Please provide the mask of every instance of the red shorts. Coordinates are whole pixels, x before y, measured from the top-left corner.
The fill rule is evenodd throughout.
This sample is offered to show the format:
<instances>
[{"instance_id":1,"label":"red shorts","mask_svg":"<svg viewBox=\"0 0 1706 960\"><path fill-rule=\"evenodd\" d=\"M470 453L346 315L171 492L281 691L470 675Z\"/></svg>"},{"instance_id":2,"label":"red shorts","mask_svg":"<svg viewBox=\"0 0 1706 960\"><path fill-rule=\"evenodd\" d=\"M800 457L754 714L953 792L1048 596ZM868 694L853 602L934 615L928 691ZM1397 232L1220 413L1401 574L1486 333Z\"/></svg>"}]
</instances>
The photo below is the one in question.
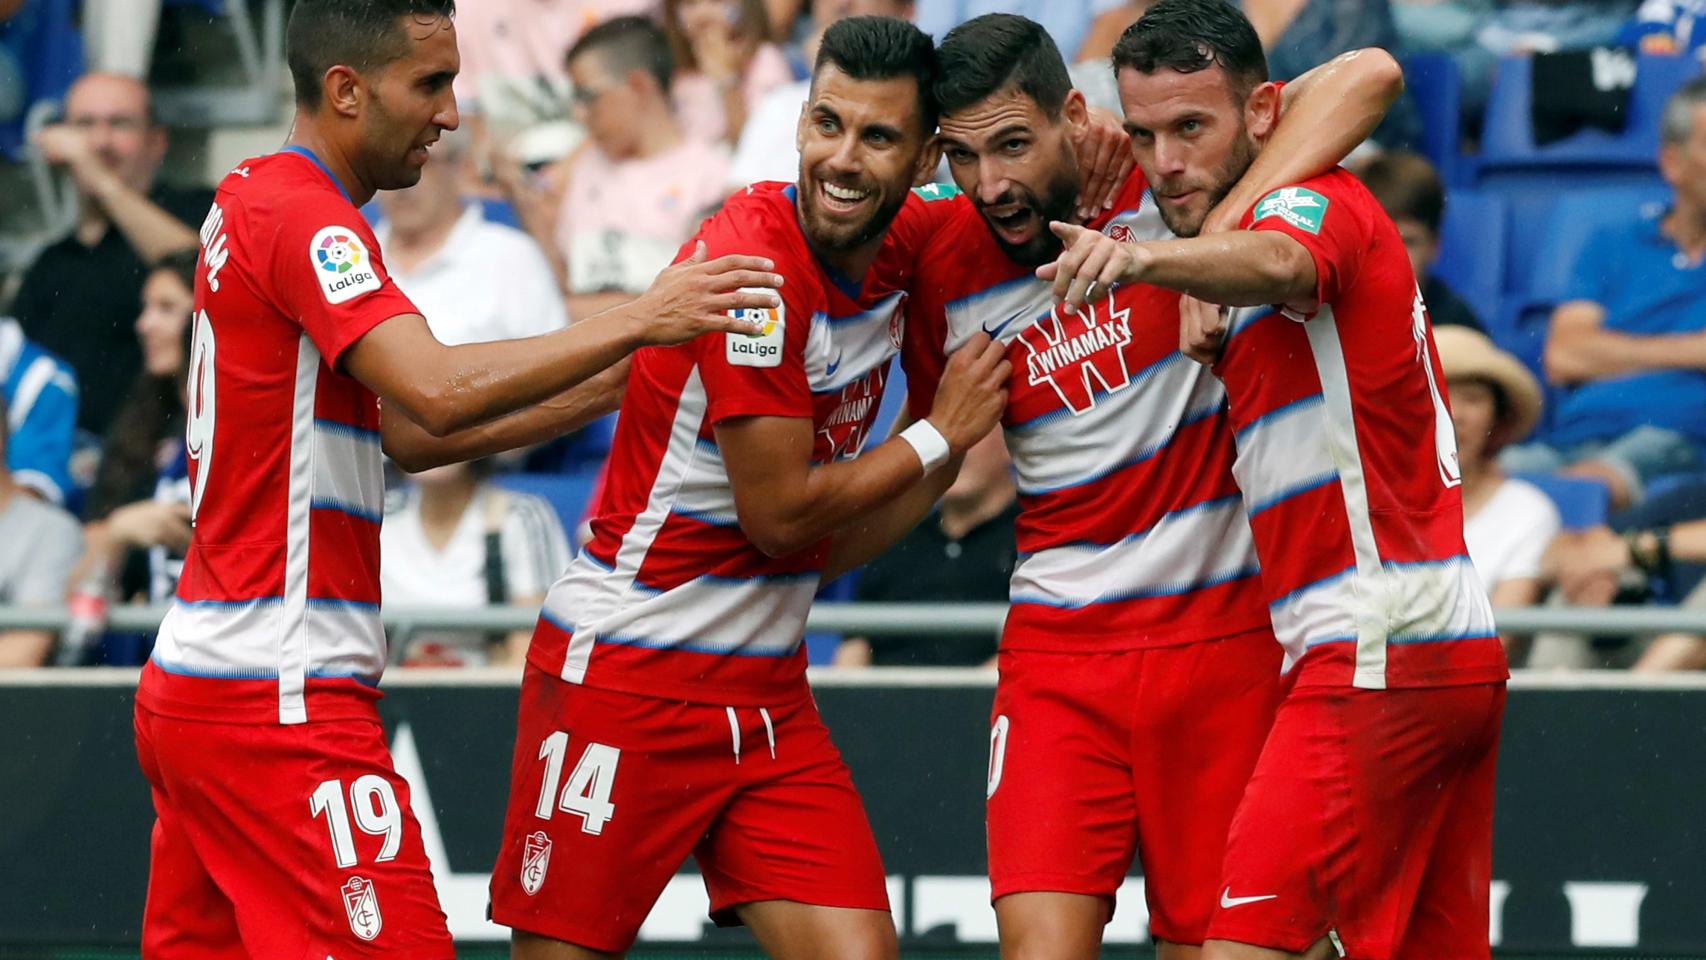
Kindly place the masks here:
<instances>
[{"instance_id":1,"label":"red shorts","mask_svg":"<svg viewBox=\"0 0 1706 960\"><path fill-rule=\"evenodd\" d=\"M134 716L139 765L151 787L155 812L142 942L143 956L191 960L206 958L452 958L454 954L404 780L393 769L378 719L325 721L286 726L212 723L164 717L139 706Z\"/></svg>"},{"instance_id":2,"label":"red shorts","mask_svg":"<svg viewBox=\"0 0 1706 960\"><path fill-rule=\"evenodd\" d=\"M1231 829L1219 909L1210 928L1210 937L1299 953L1333 931L1345 955L1356 960L1485 960L1489 955L1489 900L1495 759L1505 696L1504 682L1442 688L1363 690L1346 687L1296 687L1288 693Z\"/></svg>"},{"instance_id":3,"label":"red shorts","mask_svg":"<svg viewBox=\"0 0 1706 960\"><path fill-rule=\"evenodd\" d=\"M1267 630L1185 645L1097 654L1002 651L993 716L988 803L988 840L992 896L1047 891L1113 897L1137 855L1143 869L1152 935L1181 945L1202 943L1217 895L1227 829L1270 726L1279 697L1282 648Z\"/></svg>"},{"instance_id":4,"label":"red shorts","mask_svg":"<svg viewBox=\"0 0 1706 960\"><path fill-rule=\"evenodd\" d=\"M880 857L860 799L807 690L793 701L768 707L728 707L673 701L570 684L529 665L523 680L509 804L491 887L492 920L512 928L601 951L626 951L667 883L691 853L710 893L712 919L720 924L737 923L734 907L769 899L888 912L889 904Z\"/></svg>"}]
</instances>

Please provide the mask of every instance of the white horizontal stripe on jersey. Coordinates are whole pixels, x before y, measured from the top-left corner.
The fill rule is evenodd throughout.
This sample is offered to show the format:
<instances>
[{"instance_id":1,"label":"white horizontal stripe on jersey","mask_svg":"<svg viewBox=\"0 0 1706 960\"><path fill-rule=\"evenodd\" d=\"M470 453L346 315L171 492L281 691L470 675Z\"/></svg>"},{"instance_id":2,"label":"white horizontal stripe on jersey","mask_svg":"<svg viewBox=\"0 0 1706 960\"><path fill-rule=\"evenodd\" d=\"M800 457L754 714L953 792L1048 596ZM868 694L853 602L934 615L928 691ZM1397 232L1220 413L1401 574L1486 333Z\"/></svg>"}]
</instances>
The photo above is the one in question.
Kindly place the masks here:
<instances>
[{"instance_id":1,"label":"white horizontal stripe on jersey","mask_svg":"<svg viewBox=\"0 0 1706 960\"><path fill-rule=\"evenodd\" d=\"M832 318L820 313L813 316L805 349L804 368L812 393L833 392L861 379L872 370L889 362L899 349L890 331L903 294L895 291L867 310L841 317Z\"/></svg>"},{"instance_id":2,"label":"white horizontal stripe on jersey","mask_svg":"<svg viewBox=\"0 0 1706 960\"><path fill-rule=\"evenodd\" d=\"M1238 497L1225 497L1169 514L1149 530L1109 544L1077 544L1047 549L1022 557L1012 574L1010 596L1012 603L1032 603L1069 608L1140 598L1178 595L1258 573L1253 543L1242 505Z\"/></svg>"},{"instance_id":3,"label":"white horizontal stripe on jersey","mask_svg":"<svg viewBox=\"0 0 1706 960\"><path fill-rule=\"evenodd\" d=\"M295 625L286 621L292 615L281 596L242 602L175 602L162 622L152 660L166 671L197 676L233 678L281 678L277 639ZM314 641L301 667L302 677L356 677L376 684L384 667L386 643L377 606L328 600L306 600L300 609L300 625Z\"/></svg>"},{"instance_id":4,"label":"white horizontal stripe on jersey","mask_svg":"<svg viewBox=\"0 0 1706 960\"><path fill-rule=\"evenodd\" d=\"M1203 367L1176 352L1133 375L1131 387L1099 397L1095 405L1076 418L1064 407L1045 416L1007 428L1006 437L1014 463L1019 493L1037 495L1089 483L1160 453L1181 427L1214 415L1223 407L1225 395L1221 383Z\"/></svg>"},{"instance_id":5,"label":"white horizontal stripe on jersey","mask_svg":"<svg viewBox=\"0 0 1706 960\"><path fill-rule=\"evenodd\" d=\"M1233 471L1252 517L1297 494L1337 479L1337 471L1325 436L1329 428L1323 398L1317 394L1275 409L1246 425L1234 434L1238 452Z\"/></svg>"},{"instance_id":6,"label":"white horizontal stripe on jersey","mask_svg":"<svg viewBox=\"0 0 1706 960\"><path fill-rule=\"evenodd\" d=\"M1022 275L946 304L947 333L946 352L952 353L971 337L981 331L1006 344L1042 317L1048 316L1054 307L1052 285L1029 275Z\"/></svg>"},{"instance_id":7,"label":"white horizontal stripe on jersey","mask_svg":"<svg viewBox=\"0 0 1706 960\"><path fill-rule=\"evenodd\" d=\"M733 493L718 446L714 442L700 438L696 442L694 453L681 478L676 496L670 510L674 515L685 516L716 526L729 527L739 525Z\"/></svg>"},{"instance_id":8,"label":"white horizontal stripe on jersey","mask_svg":"<svg viewBox=\"0 0 1706 960\"><path fill-rule=\"evenodd\" d=\"M1354 566L1273 601L1270 610L1277 637L1287 650L1287 670L1311 647L1347 641L1378 648L1378 656L1384 664L1386 644L1437 642L1497 635L1491 608L1467 556L1444 561L1382 565L1373 576L1366 576ZM1376 625L1373 630L1358 630L1362 624ZM1383 606L1370 598L1384 598Z\"/></svg>"},{"instance_id":9,"label":"white horizontal stripe on jersey","mask_svg":"<svg viewBox=\"0 0 1706 960\"><path fill-rule=\"evenodd\" d=\"M311 502L313 508L336 510L378 523L382 520L384 505L384 487L380 436L376 433L332 421L315 419L313 423L313 486Z\"/></svg>"},{"instance_id":10,"label":"white horizontal stripe on jersey","mask_svg":"<svg viewBox=\"0 0 1706 960\"><path fill-rule=\"evenodd\" d=\"M1154 204L1151 191L1146 189L1142 195L1136 208L1125 210L1110 218L1101 231L1105 233L1114 225L1124 225L1131 229L1138 241L1173 239L1175 236L1160 217L1159 208Z\"/></svg>"},{"instance_id":11,"label":"white horizontal stripe on jersey","mask_svg":"<svg viewBox=\"0 0 1706 960\"><path fill-rule=\"evenodd\" d=\"M570 644L612 644L738 656L784 656L794 652L803 636L806 616L821 580L816 573L740 580L702 577L663 592L632 584L619 611L600 618L594 628L585 617L576 619L572 605L558 600L575 595L578 583L607 579L611 573L585 554L575 560L562 584L572 587L566 591L554 590L546 602L544 616L560 628L573 634Z\"/></svg>"}]
</instances>

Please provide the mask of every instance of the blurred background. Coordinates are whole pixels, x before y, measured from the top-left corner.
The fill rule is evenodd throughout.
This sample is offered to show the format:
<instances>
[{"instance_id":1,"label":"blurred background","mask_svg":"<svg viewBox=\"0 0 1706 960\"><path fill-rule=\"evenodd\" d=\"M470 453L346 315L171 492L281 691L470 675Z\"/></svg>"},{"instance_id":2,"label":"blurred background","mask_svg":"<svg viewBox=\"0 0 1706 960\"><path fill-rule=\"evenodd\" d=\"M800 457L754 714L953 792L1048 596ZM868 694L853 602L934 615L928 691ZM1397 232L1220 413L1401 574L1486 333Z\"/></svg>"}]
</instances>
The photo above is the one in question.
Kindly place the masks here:
<instances>
[{"instance_id":1,"label":"blurred background","mask_svg":"<svg viewBox=\"0 0 1706 960\"><path fill-rule=\"evenodd\" d=\"M1450 387L1463 466L1467 539L1517 670L1503 757L1492 937L1508 956L1706 956L1706 825L1706 383L1706 0L1244 0L1281 80L1350 49L1379 45L1401 57L1408 93L1349 163L1397 223L1424 288ZM281 39L290 0L0 0L0 823L0 957L133 956L146 860L147 798L129 749L128 698L189 538L182 393L196 240L216 182L243 159L278 149L291 118ZM368 205L393 275L446 343L529 337L633 298L727 194L750 181L796 177L794 133L818 36L835 19L864 13L908 17L934 35L993 9L1024 13L1048 27L1092 103L1118 112L1108 52L1146 3L1077 0L463 0L458 16L462 129L440 141L420 185ZM1012 563L1017 494L999 435L979 446L932 518L866 570L826 586L807 644L824 709L866 796L890 865L907 950L987 955L994 929L982 873L981 798L992 659ZM454 933L475 945L502 936L482 916L513 723L514 687L537 605L576 547L612 435L611 420L513 456L390 478L382 573L394 663L385 710L400 763L412 777ZM683 873L642 940L742 952L747 941L703 925L703 892ZM1117 915L1109 952L1143 955L1140 886ZM883 415L885 431L905 390L897 367Z\"/></svg>"}]
</instances>

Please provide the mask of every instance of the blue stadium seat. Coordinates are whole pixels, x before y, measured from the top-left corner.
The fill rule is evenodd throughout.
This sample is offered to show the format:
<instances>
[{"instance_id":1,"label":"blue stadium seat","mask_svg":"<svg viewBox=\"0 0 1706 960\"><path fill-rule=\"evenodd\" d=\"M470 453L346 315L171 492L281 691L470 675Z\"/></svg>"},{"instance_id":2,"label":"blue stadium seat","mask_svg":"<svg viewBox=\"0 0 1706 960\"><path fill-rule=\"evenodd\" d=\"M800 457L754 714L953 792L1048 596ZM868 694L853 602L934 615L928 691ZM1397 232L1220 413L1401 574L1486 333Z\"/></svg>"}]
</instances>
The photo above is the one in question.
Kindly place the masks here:
<instances>
[{"instance_id":1,"label":"blue stadium seat","mask_svg":"<svg viewBox=\"0 0 1706 960\"><path fill-rule=\"evenodd\" d=\"M1556 198L1540 230L1530 230L1524 246L1524 255L1532 246L1533 260L1518 264L1513 277L1527 282L1514 290L1530 301L1557 302L1569 285L1571 271L1577 264L1590 238L1599 230L1624 223L1656 206L1661 207L1670 201L1673 190L1660 181L1651 185L1594 189L1578 189Z\"/></svg>"},{"instance_id":2,"label":"blue stadium seat","mask_svg":"<svg viewBox=\"0 0 1706 960\"><path fill-rule=\"evenodd\" d=\"M1434 273L1471 306L1484 323L1491 324L1498 314L1502 300L1507 242L1507 220L1504 203L1500 197L1462 188L1450 190L1440 232L1440 257L1434 267Z\"/></svg>"},{"instance_id":3,"label":"blue stadium seat","mask_svg":"<svg viewBox=\"0 0 1706 960\"><path fill-rule=\"evenodd\" d=\"M1513 177L1520 180L1536 171L1592 172L1600 183L1652 176L1656 169L1659 121L1666 98L1701 69L1691 58L1643 56L1638 59L1637 77L1630 98L1626 129L1617 133L1588 128L1542 147L1534 144L1532 126L1532 59L1524 56L1501 59L1485 117L1476 181L1481 187L1501 186Z\"/></svg>"},{"instance_id":4,"label":"blue stadium seat","mask_svg":"<svg viewBox=\"0 0 1706 960\"><path fill-rule=\"evenodd\" d=\"M1604 524L1609 514L1609 493L1604 485L1596 481L1553 474L1523 473L1517 477L1537 486L1551 499L1558 510L1563 528L1569 530L1581 530Z\"/></svg>"},{"instance_id":5,"label":"blue stadium seat","mask_svg":"<svg viewBox=\"0 0 1706 960\"><path fill-rule=\"evenodd\" d=\"M18 58L25 82L27 115L29 105L42 101L61 99L74 81L83 71L83 48L81 34L74 24L78 0L37 0L28 4L0 33L6 45ZM15 160L21 157L24 144L24 119L0 127L0 156Z\"/></svg>"},{"instance_id":6,"label":"blue stadium seat","mask_svg":"<svg viewBox=\"0 0 1706 960\"><path fill-rule=\"evenodd\" d=\"M1423 127L1418 148L1434 165L1448 185L1458 184L1464 165L1460 162L1462 85L1455 61L1449 54L1427 53L1405 57L1402 62L1406 89L1415 105Z\"/></svg>"},{"instance_id":7,"label":"blue stadium seat","mask_svg":"<svg viewBox=\"0 0 1706 960\"><path fill-rule=\"evenodd\" d=\"M572 541L574 532L586 515L600 476L600 469L584 469L572 472L544 474L531 473L500 474L493 477L493 483L505 489L537 496L545 500L553 507Z\"/></svg>"}]
</instances>

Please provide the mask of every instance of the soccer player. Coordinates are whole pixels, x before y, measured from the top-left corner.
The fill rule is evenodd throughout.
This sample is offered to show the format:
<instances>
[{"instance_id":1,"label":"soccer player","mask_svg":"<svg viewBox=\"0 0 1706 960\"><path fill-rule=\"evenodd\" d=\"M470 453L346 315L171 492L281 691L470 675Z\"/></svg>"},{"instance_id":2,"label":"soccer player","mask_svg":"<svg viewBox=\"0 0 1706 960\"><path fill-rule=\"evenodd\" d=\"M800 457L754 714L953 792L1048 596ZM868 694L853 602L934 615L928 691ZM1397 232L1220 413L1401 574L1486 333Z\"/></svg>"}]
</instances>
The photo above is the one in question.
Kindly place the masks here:
<instances>
[{"instance_id":1,"label":"soccer player","mask_svg":"<svg viewBox=\"0 0 1706 960\"><path fill-rule=\"evenodd\" d=\"M939 47L940 140L957 184L969 199L925 250L909 307L908 374L915 402L929 403L929 386L947 352L986 332L1004 344L1015 375L1003 420L1021 491L1018 563L999 655L1000 675L992 721L988 814L990 874L1004 957L1094 957L1135 850L1143 865L1151 928L1165 958L1190 957L1203 941L1217 896L1225 833L1274 714L1281 655L1270 630L1245 514L1231 471L1233 452L1220 383L1177 351L1177 293L1137 284L1103 292L1075 315L1052 311L1051 287L1032 273L1060 250L1047 222L1073 217L1080 158L1072 131L1086 122L1086 106L1046 30L1024 17L991 13L954 28ZM1396 64L1377 52L1352 64L1333 64L1286 88L1290 105L1265 168L1252 171L1242 191L1329 169L1371 130L1400 85ZM1134 171L1111 208L1087 228L1120 237L1164 235L1148 182Z\"/></svg>"},{"instance_id":2,"label":"soccer player","mask_svg":"<svg viewBox=\"0 0 1706 960\"><path fill-rule=\"evenodd\" d=\"M901 347L903 283L939 206L908 190L934 170L931 39L900 19L861 17L839 21L824 33L798 135L802 151L798 184L760 183L736 194L698 233L710 250L771 258L784 278L781 307L759 312L762 329L636 353L590 542L549 594L527 658L503 843L492 879L492 918L515 929L513 956L526 959L613 956L627 951L662 889L691 853L704 876L716 923L745 923L773 958L889 958L897 949L879 853L850 777L819 717L804 678L803 624L822 577L894 540L946 487L945 464L991 431L1005 402L1008 363L987 337L951 358L928 416L861 456L890 363Z\"/></svg>"},{"instance_id":3,"label":"soccer player","mask_svg":"<svg viewBox=\"0 0 1706 960\"><path fill-rule=\"evenodd\" d=\"M378 615L382 448L411 466L480 454L568 428L585 405L567 391L644 344L678 342L703 332L754 329L727 311L774 306L777 280L761 258L737 257L706 263L698 256L666 273L631 307L590 318L563 332L522 341L445 348L388 276L377 243L356 208L376 192L416 182L433 140L459 122L450 87L458 65L451 0L297 0L288 28L288 56L298 98L295 127L284 151L243 162L223 180L203 227L195 293L187 439L194 532L177 593L137 692L135 741L156 809L142 951L149 957L450 958L453 952L405 785L389 761L375 706L386 647ZM563 398L488 425L495 418L554 396Z\"/></svg>"},{"instance_id":4,"label":"soccer player","mask_svg":"<svg viewBox=\"0 0 1706 960\"><path fill-rule=\"evenodd\" d=\"M1224 382L1237 453L1233 469L1252 526L1265 599L1286 655L1285 696L1229 833L1219 903L1203 954L1212 960L1294 957L1486 959L1495 755L1508 671L1488 603L1466 555L1455 441L1426 309L1397 230L1365 188L1342 168L1283 184L1241 211L1241 231L1199 236L1211 196L1278 147L1265 136L1278 98L1255 33L1239 11L1217 0L1161 0L1121 38L1114 59L1124 113L1144 173L1162 196L1161 213L1179 239L1126 245L1067 224L1055 228L1070 247L1041 271L1070 306L1081 307L1088 284L1153 283L1237 309L1222 333L1215 308L1186 310L1183 337Z\"/></svg>"}]
</instances>

